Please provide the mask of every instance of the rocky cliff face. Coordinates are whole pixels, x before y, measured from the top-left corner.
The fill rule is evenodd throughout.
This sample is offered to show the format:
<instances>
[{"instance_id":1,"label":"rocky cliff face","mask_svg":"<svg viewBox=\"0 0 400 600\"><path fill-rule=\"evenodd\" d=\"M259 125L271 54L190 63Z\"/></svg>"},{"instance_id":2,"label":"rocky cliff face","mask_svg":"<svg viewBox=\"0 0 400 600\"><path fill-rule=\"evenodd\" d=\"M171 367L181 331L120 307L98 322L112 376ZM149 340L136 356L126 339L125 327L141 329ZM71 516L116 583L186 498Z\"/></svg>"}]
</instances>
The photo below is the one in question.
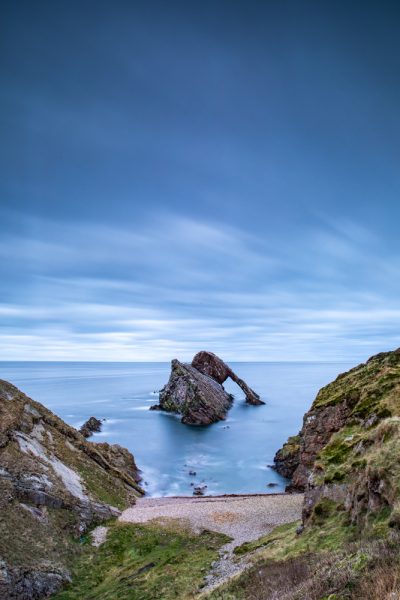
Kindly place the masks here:
<instances>
[{"instance_id":1,"label":"rocky cliff face","mask_svg":"<svg viewBox=\"0 0 400 600\"><path fill-rule=\"evenodd\" d=\"M283 475L292 479L288 490L305 492L303 519L306 524L322 501L330 501L349 514L352 522L362 526L379 515L389 527L400 522L400 349L392 352L378 354L346 373L339 375L336 380L320 390L310 410L304 417L303 426L298 436L291 438L275 456L276 469Z\"/></svg>"},{"instance_id":2,"label":"rocky cliff face","mask_svg":"<svg viewBox=\"0 0 400 600\"><path fill-rule=\"evenodd\" d=\"M245 393L247 402L255 405L264 404L256 393L242 380L218 357L214 353L204 352L197 353L191 364L182 363L175 359L171 362L171 373L169 381L159 393L159 404L150 408L154 410L164 410L182 415L182 423L192 425L207 425L217 421L223 420L232 404L233 397L225 391L222 385L229 376L238 384Z\"/></svg>"},{"instance_id":3,"label":"rocky cliff face","mask_svg":"<svg viewBox=\"0 0 400 600\"><path fill-rule=\"evenodd\" d=\"M37 599L47 597L56 591L64 581L69 580L69 567L71 556L78 551L76 539L84 533L88 526L119 514L119 510L134 502L136 497L144 493L138 484L140 478L132 454L118 446L90 443L77 431L69 426L39 403L33 401L14 386L4 381L0 382L0 598Z\"/></svg>"}]
</instances>

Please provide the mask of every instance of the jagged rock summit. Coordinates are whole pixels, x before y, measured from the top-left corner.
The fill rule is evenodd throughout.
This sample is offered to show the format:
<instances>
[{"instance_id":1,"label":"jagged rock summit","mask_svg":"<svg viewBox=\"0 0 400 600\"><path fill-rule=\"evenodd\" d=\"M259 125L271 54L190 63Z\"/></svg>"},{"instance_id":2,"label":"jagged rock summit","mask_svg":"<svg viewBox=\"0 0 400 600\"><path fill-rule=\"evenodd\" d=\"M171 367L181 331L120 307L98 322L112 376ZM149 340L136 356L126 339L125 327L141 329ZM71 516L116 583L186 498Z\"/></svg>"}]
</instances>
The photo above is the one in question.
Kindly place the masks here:
<instances>
[{"instance_id":1,"label":"jagged rock summit","mask_svg":"<svg viewBox=\"0 0 400 600\"><path fill-rule=\"evenodd\" d=\"M229 377L238 384L246 396L246 402L255 405L265 404L258 395L242 380L217 356L211 352L201 351L194 358L191 364L182 363L175 358L171 363L171 374L168 382L160 392L159 397L159 404L151 407L152 410L164 410L182 415L182 423L192 425L206 425L224 419L233 401L233 397L224 390L223 384Z\"/></svg>"},{"instance_id":2,"label":"jagged rock summit","mask_svg":"<svg viewBox=\"0 0 400 600\"><path fill-rule=\"evenodd\" d=\"M246 397L246 402L250 404L257 405L265 404L260 398L258 394L251 389L244 381L237 376L229 366L216 355L214 353L206 351L201 351L196 354L192 361L192 366L202 373L209 376L222 385L228 378L231 378L243 391Z\"/></svg>"},{"instance_id":3,"label":"jagged rock summit","mask_svg":"<svg viewBox=\"0 0 400 600\"><path fill-rule=\"evenodd\" d=\"M138 484L140 477L133 456L125 449L117 445L88 442L81 433L68 425L42 405L32 400L9 382L0 381L0 598L30 600L48 597L70 578L69 571L70 557L80 550L76 541L90 525L109 519L134 502L136 497L145 494Z\"/></svg>"}]
</instances>

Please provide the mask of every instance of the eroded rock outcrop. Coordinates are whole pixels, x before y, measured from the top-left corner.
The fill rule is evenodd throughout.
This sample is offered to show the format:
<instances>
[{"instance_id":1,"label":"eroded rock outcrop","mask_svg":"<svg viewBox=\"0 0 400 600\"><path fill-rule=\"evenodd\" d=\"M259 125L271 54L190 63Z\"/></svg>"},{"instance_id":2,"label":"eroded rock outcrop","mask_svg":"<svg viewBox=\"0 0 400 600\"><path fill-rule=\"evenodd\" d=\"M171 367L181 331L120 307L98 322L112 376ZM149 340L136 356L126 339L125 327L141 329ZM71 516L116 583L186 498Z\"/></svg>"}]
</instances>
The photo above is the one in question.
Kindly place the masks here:
<instances>
[{"instance_id":1,"label":"eroded rock outcrop","mask_svg":"<svg viewBox=\"0 0 400 600\"><path fill-rule=\"evenodd\" d=\"M274 458L277 471L286 477L291 477L288 491L304 491L303 521L306 525L322 502L328 502L347 512L351 521L361 526L372 522L375 517L380 519L381 525L400 527L400 349L390 352L382 353L372 357L368 361L341 375L334 381L320 390L311 408L304 417L303 426L298 436L291 437Z\"/></svg>"},{"instance_id":2,"label":"eroded rock outcrop","mask_svg":"<svg viewBox=\"0 0 400 600\"><path fill-rule=\"evenodd\" d=\"M142 480L140 473L133 456L127 449L117 444L109 444L105 442L93 443L95 447L106 459L110 465L132 478L138 483Z\"/></svg>"},{"instance_id":3,"label":"eroded rock outcrop","mask_svg":"<svg viewBox=\"0 0 400 600\"><path fill-rule=\"evenodd\" d=\"M159 404L151 408L176 413L182 415L181 423L192 425L207 425L225 418L227 412L231 406L233 399L218 382L211 377L202 373L190 365L182 363L175 359L171 362L171 373L169 381L159 393Z\"/></svg>"},{"instance_id":4,"label":"eroded rock outcrop","mask_svg":"<svg viewBox=\"0 0 400 600\"><path fill-rule=\"evenodd\" d=\"M47 597L55 592L63 582L68 581L68 555L77 551L76 539L91 525L119 514L119 510L134 502L136 497L144 493L138 485L139 474L131 454L121 447L87 442L82 435L40 404L30 399L14 386L4 381L0 382L0 598L37 599Z\"/></svg>"},{"instance_id":5,"label":"eroded rock outcrop","mask_svg":"<svg viewBox=\"0 0 400 600\"><path fill-rule=\"evenodd\" d=\"M102 423L100 420L93 416L91 416L80 428L80 432L85 438L89 438L92 434L96 432L100 432L102 427Z\"/></svg>"},{"instance_id":6,"label":"eroded rock outcrop","mask_svg":"<svg viewBox=\"0 0 400 600\"><path fill-rule=\"evenodd\" d=\"M229 377L241 388L245 395L247 404L260 405L265 404L260 398L260 396L255 392L241 379L237 376L229 366L216 355L213 353L205 351L201 351L196 354L192 361L192 366L202 373L211 377L222 385Z\"/></svg>"},{"instance_id":7,"label":"eroded rock outcrop","mask_svg":"<svg viewBox=\"0 0 400 600\"><path fill-rule=\"evenodd\" d=\"M230 377L238 384L245 393L247 402L255 405L264 404L256 393L242 380L218 357L213 353L202 351L195 356L191 364L182 363L175 358L171 364L171 374L168 382L160 392L159 397L159 404L151 407L152 410L164 410L182 415L182 423L193 425L207 425L225 419L227 413L233 402L233 397L226 392L222 384Z\"/></svg>"}]
</instances>

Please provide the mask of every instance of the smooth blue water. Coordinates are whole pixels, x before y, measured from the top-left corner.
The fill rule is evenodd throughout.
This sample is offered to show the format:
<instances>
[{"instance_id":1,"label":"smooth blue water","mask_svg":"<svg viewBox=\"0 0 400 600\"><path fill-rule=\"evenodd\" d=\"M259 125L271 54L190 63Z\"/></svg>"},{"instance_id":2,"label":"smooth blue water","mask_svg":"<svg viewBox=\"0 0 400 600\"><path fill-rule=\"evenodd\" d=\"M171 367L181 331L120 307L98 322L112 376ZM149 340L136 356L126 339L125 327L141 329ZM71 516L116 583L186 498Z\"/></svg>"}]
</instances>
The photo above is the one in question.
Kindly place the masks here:
<instances>
[{"instance_id":1,"label":"smooth blue water","mask_svg":"<svg viewBox=\"0 0 400 600\"><path fill-rule=\"evenodd\" d=\"M91 415L106 419L102 432L93 436L93 440L118 443L130 449L142 471L144 486L148 495L192 495L191 483L206 482L209 494L283 491L286 481L266 465L272 464L275 452L289 436L299 432L304 412L309 408L319 388L353 365L346 363L231 363L232 368L267 402L265 406L255 407L246 405L241 390L231 382L227 382L226 389L235 394L235 401L226 421L200 428L182 425L176 416L148 410L157 400L156 392L167 382L171 367L166 363L146 363L0 362L0 378L10 381L32 398L42 403L70 424L77 427ZM271 489L266 488L269 482L279 484ZM188 473L191 469L196 471L196 477L190 477Z\"/></svg>"}]
</instances>

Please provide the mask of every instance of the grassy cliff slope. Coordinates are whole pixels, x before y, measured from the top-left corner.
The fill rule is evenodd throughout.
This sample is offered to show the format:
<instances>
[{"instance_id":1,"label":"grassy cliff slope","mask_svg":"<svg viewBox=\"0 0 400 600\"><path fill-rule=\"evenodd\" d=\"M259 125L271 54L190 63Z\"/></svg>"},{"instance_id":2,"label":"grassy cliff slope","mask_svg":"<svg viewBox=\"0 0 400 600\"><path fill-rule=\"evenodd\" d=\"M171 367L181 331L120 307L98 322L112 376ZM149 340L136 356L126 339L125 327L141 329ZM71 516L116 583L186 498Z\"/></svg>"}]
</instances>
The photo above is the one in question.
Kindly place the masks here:
<instances>
[{"instance_id":1,"label":"grassy cliff slope","mask_svg":"<svg viewBox=\"0 0 400 600\"><path fill-rule=\"evenodd\" d=\"M275 461L278 471L293 478L288 489L305 491L302 522L279 528L256 542L239 547L236 553L253 555L255 567L208 596L215 600L266 599L294 600L387 599L400 597L400 350L377 355L346 373L339 375L336 380L320 390L310 410L306 413L300 433L290 439L277 454Z\"/></svg>"},{"instance_id":2,"label":"grassy cliff slope","mask_svg":"<svg viewBox=\"0 0 400 600\"><path fill-rule=\"evenodd\" d=\"M82 435L40 404L30 399L14 386L4 381L0 382L0 598L32 599L45 597L59 588L63 581L68 581L71 560L80 548L78 540L88 527L116 515L143 493L138 483L138 476L133 457L125 450L119 447L87 442Z\"/></svg>"}]
</instances>

